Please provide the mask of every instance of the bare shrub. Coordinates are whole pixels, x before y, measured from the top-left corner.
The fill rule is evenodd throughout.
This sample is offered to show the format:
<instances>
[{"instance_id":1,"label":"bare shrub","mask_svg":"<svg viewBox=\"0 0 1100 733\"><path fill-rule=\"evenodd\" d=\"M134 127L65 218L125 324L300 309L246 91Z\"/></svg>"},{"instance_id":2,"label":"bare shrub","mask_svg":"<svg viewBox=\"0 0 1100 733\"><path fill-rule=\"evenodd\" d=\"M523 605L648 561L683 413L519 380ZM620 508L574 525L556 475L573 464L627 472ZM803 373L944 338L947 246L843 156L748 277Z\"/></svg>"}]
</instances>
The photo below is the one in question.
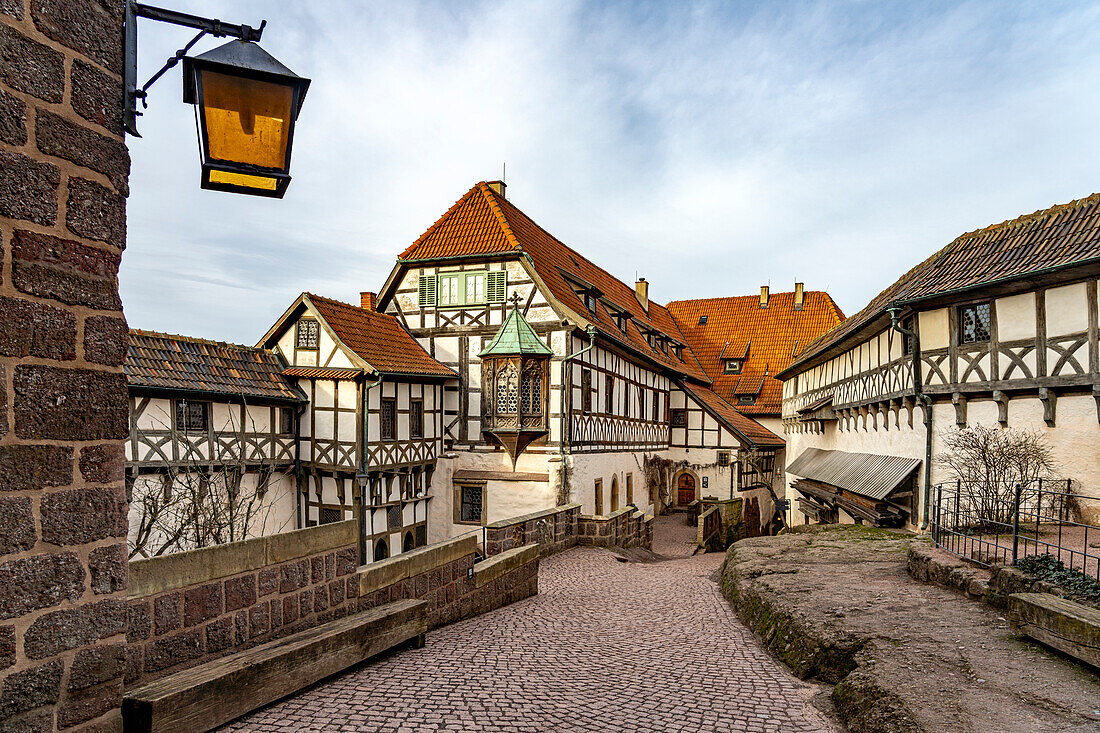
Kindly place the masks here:
<instances>
[{"instance_id":1,"label":"bare shrub","mask_svg":"<svg viewBox=\"0 0 1100 733\"><path fill-rule=\"evenodd\" d=\"M1054 477L1057 466L1050 443L1041 432L1018 429L975 425L943 432L940 437L944 448L935 459L959 485L960 497L969 511L984 520L1002 523L1010 522L1015 509L1015 487L1021 486L1021 505L1034 505L1037 494L1038 480Z\"/></svg>"}]
</instances>

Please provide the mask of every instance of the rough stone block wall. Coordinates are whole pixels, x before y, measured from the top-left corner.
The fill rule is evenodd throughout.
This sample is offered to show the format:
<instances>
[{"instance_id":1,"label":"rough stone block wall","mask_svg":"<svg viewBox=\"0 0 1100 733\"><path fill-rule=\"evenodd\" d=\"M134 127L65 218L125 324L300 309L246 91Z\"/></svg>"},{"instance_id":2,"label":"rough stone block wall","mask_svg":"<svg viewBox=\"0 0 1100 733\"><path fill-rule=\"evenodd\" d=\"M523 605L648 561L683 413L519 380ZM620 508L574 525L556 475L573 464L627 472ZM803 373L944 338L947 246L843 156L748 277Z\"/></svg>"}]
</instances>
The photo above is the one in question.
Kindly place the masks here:
<instances>
[{"instance_id":1,"label":"rough stone block wall","mask_svg":"<svg viewBox=\"0 0 1100 733\"><path fill-rule=\"evenodd\" d=\"M355 611L360 589L356 572L358 557L356 544L151 595L128 600L126 686L131 687L344 616Z\"/></svg>"},{"instance_id":2,"label":"rough stone block wall","mask_svg":"<svg viewBox=\"0 0 1100 733\"><path fill-rule=\"evenodd\" d=\"M20 731L117 728L125 656L127 515L123 484L123 441L127 433L127 391L122 369L127 333L118 292L117 273L125 239L125 206L130 163L120 130L123 0L0 0L0 245L4 254L0 279L0 728Z\"/></svg>"},{"instance_id":3,"label":"rough stone block wall","mask_svg":"<svg viewBox=\"0 0 1100 733\"><path fill-rule=\"evenodd\" d=\"M474 544L470 543L467 551L461 551L458 538L359 568L359 575L362 581L356 610L364 610L403 599L424 600L428 602L429 629L478 615L537 593L537 581L540 552L518 548L508 551L475 565ZM431 553L437 558L427 562L421 561Z\"/></svg>"}]
</instances>

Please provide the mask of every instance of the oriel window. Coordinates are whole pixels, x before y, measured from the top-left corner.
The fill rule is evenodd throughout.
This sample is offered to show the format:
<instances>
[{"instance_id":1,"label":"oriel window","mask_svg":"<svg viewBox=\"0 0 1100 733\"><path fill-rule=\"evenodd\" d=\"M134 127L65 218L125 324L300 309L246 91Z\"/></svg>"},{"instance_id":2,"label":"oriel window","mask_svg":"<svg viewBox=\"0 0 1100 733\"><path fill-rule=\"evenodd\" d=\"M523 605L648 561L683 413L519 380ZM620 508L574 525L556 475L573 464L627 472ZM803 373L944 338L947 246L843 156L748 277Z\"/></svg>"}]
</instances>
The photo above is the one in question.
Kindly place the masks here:
<instances>
[{"instance_id":1,"label":"oriel window","mask_svg":"<svg viewBox=\"0 0 1100 733\"><path fill-rule=\"evenodd\" d=\"M312 319L302 319L297 322L296 329L296 345L297 349L316 350L319 348L319 321Z\"/></svg>"},{"instance_id":2,"label":"oriel window","mask_svg":"<svg viewBox=\"0 0 1100 733\"><path fill-rule=\"evenodd\" d=\"M958 311L959 333L959 344L986 342L990 340L991 334L991 312L990 303L984 302L960 306Z\"/></svg>"}]
</instances>

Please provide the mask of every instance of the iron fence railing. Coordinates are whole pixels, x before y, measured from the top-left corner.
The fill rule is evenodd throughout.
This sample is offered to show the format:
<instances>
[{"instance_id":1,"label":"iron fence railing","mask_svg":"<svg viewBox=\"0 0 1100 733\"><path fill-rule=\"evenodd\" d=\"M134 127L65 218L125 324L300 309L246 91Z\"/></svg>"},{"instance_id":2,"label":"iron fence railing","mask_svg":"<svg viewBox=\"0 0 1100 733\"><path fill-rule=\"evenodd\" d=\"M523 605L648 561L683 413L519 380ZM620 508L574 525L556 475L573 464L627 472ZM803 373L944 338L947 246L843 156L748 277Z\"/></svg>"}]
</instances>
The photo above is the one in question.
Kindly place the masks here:
<instances>
[{"instance_id":1,"label":"iron fence railing","mask_svg":"<svg viewBox=\"0 0 1100 733\"><path fill-rule=\"evenodd\" d=\"M1099 504L1100 500L1073 494L1071 480L1039 480L1031 484L995 487L957 482L935 485L934 490L930 533L935 544L950 553L984 566L1015 564L1021 558L1032 555L1051 555L1069 568L1100 580L1100 527L1085 520Z\"/></svg>"}]
</instances>

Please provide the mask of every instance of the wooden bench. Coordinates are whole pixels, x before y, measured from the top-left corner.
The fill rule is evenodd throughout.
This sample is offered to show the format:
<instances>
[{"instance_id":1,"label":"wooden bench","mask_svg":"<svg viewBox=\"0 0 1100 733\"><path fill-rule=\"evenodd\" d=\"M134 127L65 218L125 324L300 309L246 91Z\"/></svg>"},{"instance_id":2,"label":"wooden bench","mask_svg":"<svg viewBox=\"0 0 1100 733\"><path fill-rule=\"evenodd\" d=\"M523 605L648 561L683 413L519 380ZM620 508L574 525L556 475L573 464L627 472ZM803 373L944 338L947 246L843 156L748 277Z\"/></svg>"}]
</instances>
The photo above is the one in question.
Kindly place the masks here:
<instances>
[{"instance_id":1,"label":"wooden bench","mask_svg":"<svg viewBox=\"0 0 1100 733\"><path fill-rule=\"evenodd\" d=\"M125 731L206 731L295 692L371 657L410 640L422 646L427 629L427 603L419 600L402 600L374 608L175 673L124 693L122 711Z\"/></svg>"},{"instance_id":2,"label":"wooden bench","mask_svg":"<svg viewBox=\"0 0 1100 733\"><path fill-rule=\"evenodd\" d=\"M1009 596L1009 609L1016 624L1025 635L1096 667L1100 667L1100 610L1046 593L1017 593Z\"/></svg>"}]
</instances>

